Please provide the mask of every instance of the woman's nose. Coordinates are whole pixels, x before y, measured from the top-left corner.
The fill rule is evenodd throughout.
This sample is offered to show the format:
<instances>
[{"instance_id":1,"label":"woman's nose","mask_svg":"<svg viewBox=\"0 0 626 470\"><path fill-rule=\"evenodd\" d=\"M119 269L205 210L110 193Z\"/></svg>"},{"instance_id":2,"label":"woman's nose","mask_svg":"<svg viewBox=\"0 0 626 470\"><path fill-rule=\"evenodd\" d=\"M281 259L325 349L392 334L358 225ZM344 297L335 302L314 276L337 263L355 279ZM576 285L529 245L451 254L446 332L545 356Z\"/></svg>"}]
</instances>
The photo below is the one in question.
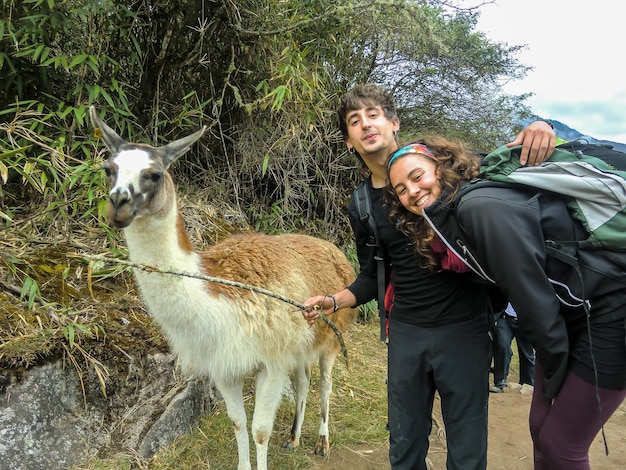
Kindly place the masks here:
<instances>
[{"instance_id":1,"label":"woman's nose","mask_svg":"<svg viewBox=\"0 0 626 470\"><path fill-rule=\"evenodd\" d=\"M407 188L410 195L413 196L417 195L418 194L420 190L419 185L415 184L409 184Z\"/></svg>"}]
</instances>

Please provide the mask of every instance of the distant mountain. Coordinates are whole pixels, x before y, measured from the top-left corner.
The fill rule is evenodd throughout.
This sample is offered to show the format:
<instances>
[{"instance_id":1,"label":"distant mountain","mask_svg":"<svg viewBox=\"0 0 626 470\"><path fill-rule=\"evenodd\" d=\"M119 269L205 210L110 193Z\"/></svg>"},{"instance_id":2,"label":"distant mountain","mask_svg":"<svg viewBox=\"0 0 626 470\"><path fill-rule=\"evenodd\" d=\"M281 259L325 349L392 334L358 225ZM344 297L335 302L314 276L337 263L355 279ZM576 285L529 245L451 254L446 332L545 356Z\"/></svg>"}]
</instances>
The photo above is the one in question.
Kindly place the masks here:
<instances>
[{"instance_id":1,"label":"distant mountain","mask_svg":"<svg viewBox=\"0 0 626 470\"><path fill-rule=\"evenodd\" d=\"M526 124L534 120L540 119L548 121L552 123L557 137L570 141L582 139L594 144L610 145L616 150L626 152L626 144L622 143L605 140L600 140L590 136L585 135L561 122L553 119L548 119L537 116L535 118L528 121Z\"/></svg>"}]
</instances>

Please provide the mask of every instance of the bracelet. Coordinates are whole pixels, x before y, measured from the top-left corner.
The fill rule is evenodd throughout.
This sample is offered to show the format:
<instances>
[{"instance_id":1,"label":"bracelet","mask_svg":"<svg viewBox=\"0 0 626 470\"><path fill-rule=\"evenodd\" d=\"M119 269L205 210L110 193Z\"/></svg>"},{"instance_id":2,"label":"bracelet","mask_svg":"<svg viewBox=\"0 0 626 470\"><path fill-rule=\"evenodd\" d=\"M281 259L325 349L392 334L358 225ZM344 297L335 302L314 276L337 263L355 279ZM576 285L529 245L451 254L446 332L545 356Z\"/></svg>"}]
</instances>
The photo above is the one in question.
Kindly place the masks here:
<instances>
[{"instance_id":1,"label":"bracelet","mask_svg":"<svg viewBox=\"0 0 626 470\"><path fill-rule=\"evenodd\" d=\"M327 294L327 297L329 297L332 299L333 303L333 313L337 312L339 308L337 302L336 298L334 294Z\"/></svg>"}]
</instances>

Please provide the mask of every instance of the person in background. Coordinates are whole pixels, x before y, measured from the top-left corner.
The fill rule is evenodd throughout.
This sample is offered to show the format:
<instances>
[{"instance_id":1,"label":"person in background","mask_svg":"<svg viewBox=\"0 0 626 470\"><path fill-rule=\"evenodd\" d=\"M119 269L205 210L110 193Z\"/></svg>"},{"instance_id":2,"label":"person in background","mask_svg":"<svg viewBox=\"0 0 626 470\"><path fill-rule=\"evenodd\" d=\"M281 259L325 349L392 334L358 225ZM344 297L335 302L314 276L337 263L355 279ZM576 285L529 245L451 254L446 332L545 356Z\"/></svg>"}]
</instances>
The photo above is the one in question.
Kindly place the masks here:
<instances>
[{"instance_id":1,"label":"person in background","mask_svg":"<svg viewBox=\"0 0 626 470\"><path fill-rule=\"evenodd\" d=\"M554 240L587 240L588 234L583 225L571 216L565 199L513 185L484 186L478 185L455 200L459 190L479 175L477 160L463 145L435 135L399 149L390 157L388 166L390 213L401 229L411 236L417 250L435 266L440 258L457 256L440 236L463 233L472 259L497 285L515 308L522 332L535 348L537 358L529 420L534 449L534 470L589 470L589 445L626 397L626 287L621 266L626 262L626 252L591 250L585 252L586 265L572 265L548 258L544 236ZM580 300L579 306L561 301L555 290L556 285L565 287ZM584 298L571 288L584 285Z\"/></svg>"},{"instance_id":2,"label":"person in background","mask_svg":"<svg viewBox=\"0 0 626 470\"><path fill-rule=\"evenodd\" d=\"M512 305L508 303L506 309L500 314L495 323L495 335L493 352L494 386L490 387L490 392L497 393L501 393L507 385L507 380L509 372L511 360L513 355L512 344L514 338L517 345L519 364L519 384L534 385L535 356L533 348L521 332L519 326L519 320L515 311Z\"/></svg>"},{"instance_id":3,"label":"person in background","mask_svg":"<svg viewBox=\"0 0 626 470\"><path fill-rule=\"evenodd\" d=\"M391 222L383 198L386 185L386 173L389 154L398 148L397 134L400 126L393 97L385 88L372 84L359 84L343 95L338 113L340 128L349 152L356 152L370 173L365 182L371 201L371 214L377 225L388 275L392 266L391 283L394 289L394 301L390 315L388 335L388 423L390 434L389 459L393 470L426 469L435 392L439 391L447 441L447 468L469 470L487 468L488 373L491 351L486 310L488 301L486 289L471 282L467 276L449 272L434 273L424 265L422 257L413 249L411 239ZM359 219L354 193L348 205L349 218L355 238L360 272L354 283L337 293L321 293L305 301L304 317L312 324L321 312L329 313L340 308L360 306L375 298L377 293L377 270L376 251L370 244L370 230L367 222ZM540 162L550 155L554 147L555 135L546 122L534 122L518 135L513 144L524 144L523 162Z\"/></svg>"}]
</instances>

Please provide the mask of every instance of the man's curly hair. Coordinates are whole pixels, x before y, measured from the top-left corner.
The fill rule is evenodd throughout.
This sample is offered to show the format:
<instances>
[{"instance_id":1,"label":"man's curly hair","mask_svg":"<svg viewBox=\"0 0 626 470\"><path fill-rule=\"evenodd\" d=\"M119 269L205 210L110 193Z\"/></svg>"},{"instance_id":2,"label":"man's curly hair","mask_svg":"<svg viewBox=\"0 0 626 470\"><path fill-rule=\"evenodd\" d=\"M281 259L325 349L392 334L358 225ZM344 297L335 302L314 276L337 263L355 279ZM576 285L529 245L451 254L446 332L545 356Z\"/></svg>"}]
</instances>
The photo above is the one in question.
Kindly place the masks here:
<instances>
[{"instance_id":1,"label":"man's curly hair","mask_svg":"<svg viewBox=\"0 0 626 470\"><path fill-rule=\"evenodd\" d=\"M479 175L480 158L463 143L449 140L441 136L431 135L423 137L416 142L427 146L432 152L435 157L435 170L438 182L441 188L441 197L445 204L452 202L462 184ZM386 203L390 209L390 220L404 233L411 238L418 252L424 259L424 266L434 271L441 270L439 258L430 245L436 235L430 226L423 217L408 211L400 202L397 195L389 183L389 168L387 174L387 190L385 194ZM396 158L399 159L404 158L405 154Z\"/></svg>"}]
</instances>

